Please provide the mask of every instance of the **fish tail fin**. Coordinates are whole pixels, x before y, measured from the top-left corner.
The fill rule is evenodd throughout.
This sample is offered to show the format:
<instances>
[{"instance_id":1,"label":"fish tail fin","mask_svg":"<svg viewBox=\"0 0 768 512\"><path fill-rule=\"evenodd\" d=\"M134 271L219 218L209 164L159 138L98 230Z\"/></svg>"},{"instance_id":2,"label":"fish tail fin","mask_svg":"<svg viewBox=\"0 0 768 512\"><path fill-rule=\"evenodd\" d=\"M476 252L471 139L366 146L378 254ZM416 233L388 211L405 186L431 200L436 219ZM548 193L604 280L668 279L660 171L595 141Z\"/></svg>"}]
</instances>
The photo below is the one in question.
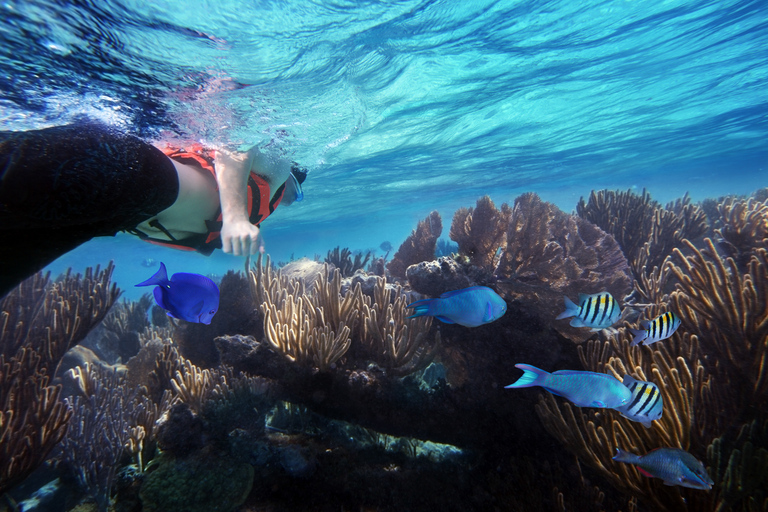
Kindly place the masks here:
<instances>
[{"instance_id":1,"label":"fish tail fin","mask_svg":"<svg viewBox=\"0 0 768 512\"><path fill-rule=\"evenodd\" d=\"M579 306L566 296L564 299L565 307L565 311L558 315L556 318L557 320L570 317L577 315L579 311Z\"/></svg>"},{"instance_id":2,"label":"fish tail fin","mask_svg":"<svg viewBox=\"0 0 768 512\"><path fill-rule=\"evenodd\" d=\"M635 336L629 346L635 346L647 338L647 331L643 330L629 329L629 331Z\"/></svg>"},{"instance_id":3,"label":"fish tail fin","mask_svg":"<svg viewBox=\"0 0 768 512\"><path fill-rule=\"evenodd\" d=\"M433 299L423 299L410 304L406 307L414 309L414 314L405 318L413 318L421 316L427 316L431 313L429 311L432 303Z\"/></svg>"},{"instance_id":4,"label":"fish tail fin","mask_svg":"<svg viewBox=\"0 0 768 512\"><path fill-rule=\"evenodd\" d=\"M134 286L138 287L147 286L162 285L168 281L167 273L165 265L161 261L160 268L153 276L146 280Z\"/></svg>"},{"instance_id":5,"label":"fish tail fin","mask_svg":"<svg viewBox=\"0 0 768 512\"><path fill-rule=\"evenodd\" d=\"M533 366L525 364L518 364L514 366L524 371L524 373L515 383L505 386L505 388L517 388L537 386L543 386L544 382L549 375L549 373Z\"/></svg>"},{"instance_id":6,"label":"fish tail fin","mask_svg":"<svg viewBox=\"0 0 768 512\"><path fill-rule=\"evenodd\" d=\"M615 456L614 456L612 460L625 463L636 464L639 460L638 456L629 452L627 452L617 447L617 452Z\"/></svg>"}]
</instances>

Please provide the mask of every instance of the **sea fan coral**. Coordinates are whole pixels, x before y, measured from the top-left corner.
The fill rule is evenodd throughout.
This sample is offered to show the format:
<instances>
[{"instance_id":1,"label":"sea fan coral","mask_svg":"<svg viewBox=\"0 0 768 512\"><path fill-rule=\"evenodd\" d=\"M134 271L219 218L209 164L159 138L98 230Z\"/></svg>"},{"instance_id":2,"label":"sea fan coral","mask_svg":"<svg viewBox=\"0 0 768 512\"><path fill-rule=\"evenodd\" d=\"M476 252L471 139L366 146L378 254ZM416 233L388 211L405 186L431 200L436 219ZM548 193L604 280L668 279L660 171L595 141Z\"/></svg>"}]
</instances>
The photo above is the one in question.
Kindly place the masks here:
<instances>
[{"instance_id":1,"label":"sea fan coral","mask_svg":"<svg viewBox=\"0 0 768 512\"><path fill-rule=\"evenodd\" d=\"M442 232L442 221L438 211L432 211L427 218L419 222L416 229L409 236L398 249L393 258L387 265L387 269L394 277L406 278L406 270L408 266L424 261L430 261L434 258L437 240L440 236Z\"/></svg>"}]
</instances>

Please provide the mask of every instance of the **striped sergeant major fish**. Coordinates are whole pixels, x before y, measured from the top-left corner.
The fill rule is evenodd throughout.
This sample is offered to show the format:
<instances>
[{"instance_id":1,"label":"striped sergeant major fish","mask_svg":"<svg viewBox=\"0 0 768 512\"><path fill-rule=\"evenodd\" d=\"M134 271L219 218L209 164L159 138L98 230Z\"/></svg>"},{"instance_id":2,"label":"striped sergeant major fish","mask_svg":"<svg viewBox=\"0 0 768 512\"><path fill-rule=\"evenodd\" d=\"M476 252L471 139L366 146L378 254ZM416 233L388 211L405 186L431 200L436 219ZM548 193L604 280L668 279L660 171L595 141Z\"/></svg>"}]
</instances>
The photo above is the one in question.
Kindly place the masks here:
<instances>
[{"instance_id":1,"label":"striped sergeant major fish","mask_svg":"<svg viewBox=\"0 0 768 512\"><path fill-rule=\"evenodd\" d=\"M632 395L630 401L625 405L614 408L624 417L632 421L640 422L645 428L651 428L651 422L661 418L663 411L663 399L660 390L654 383L636 380L630 375L623 376L623 383L630 391Z\"/></svg>"},{"instance_id":2,"label":"striped sergeant major fish","mask_svg":"<svg viewBox=\"0 0 768 512\"><path fill-rule=\"evenodd\" d=\"M598 331L609 327L618 321L621 314L621 309L617 301L607 291L595 294L589 295L583 294L579 294L579 301L578 305L573 302L566 296L564 299L566 310L556 318L559 319L574 317L569 324L574 327L590 327L592 331Z\"/></svg>"},{"instance_id":3,"label":"striped sergeant major fish","mask_svg":"<svg viewBox=\"0 0 768 512\"><path fill-rule=\"evenodd\" d=\"M644 341L643 345L649 345L668 338L674 333L681 324L681 319L673 312L669 311L649 321L641 321L642 330L629 329L635 337L629 346L635 346Z\"/></svg>"}]
</instances>

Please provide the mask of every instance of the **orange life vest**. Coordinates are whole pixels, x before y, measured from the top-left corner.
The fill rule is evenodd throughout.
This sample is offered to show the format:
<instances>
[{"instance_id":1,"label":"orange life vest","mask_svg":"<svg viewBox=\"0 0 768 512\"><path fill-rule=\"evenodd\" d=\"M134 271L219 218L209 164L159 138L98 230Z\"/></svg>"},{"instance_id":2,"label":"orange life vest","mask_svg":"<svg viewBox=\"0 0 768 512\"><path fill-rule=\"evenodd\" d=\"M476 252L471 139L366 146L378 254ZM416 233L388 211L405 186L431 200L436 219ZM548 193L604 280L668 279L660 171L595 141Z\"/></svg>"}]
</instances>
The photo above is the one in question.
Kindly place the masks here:
<instances>
[{"instance_id":1,"label":"orange life vest","mask_svg":"<svg viewBox=\"0 0 768 512\"><path fill-rule=\"evenodd\" d=\"M140 238L151 243L183 250L196 251L208 256L216 249L222 246L220 235L222 224L222 215L220 206L214 220L206 220L207 233L198 234L182 239L176 239L157 221L150 222L150 226L157 228L164 232L171 240L153 238L137 230L133 230ZM285 184L281 185L277 190L273 200L269 184L260 176L251 172L248 179L247 189L247 209L250 222L257 226L277 208L283 196ZM163 151L168 157L180 163L200 168L206 172L212 179L212 185L217 188L216 173L214 162L215 152L204 148L198 144L194 144L190 150L168 147Z\"/></svg>"}]
</instances>

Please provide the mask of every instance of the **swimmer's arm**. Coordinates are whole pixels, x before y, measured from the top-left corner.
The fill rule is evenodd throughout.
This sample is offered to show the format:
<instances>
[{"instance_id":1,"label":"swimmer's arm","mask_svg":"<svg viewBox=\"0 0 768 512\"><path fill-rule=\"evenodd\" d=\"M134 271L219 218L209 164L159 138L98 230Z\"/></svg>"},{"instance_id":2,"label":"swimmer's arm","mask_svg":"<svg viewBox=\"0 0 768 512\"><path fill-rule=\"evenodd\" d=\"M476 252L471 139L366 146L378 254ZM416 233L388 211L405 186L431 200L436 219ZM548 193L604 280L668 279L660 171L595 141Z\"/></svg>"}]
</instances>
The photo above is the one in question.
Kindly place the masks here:
<instances>
[{"instance_id":1,"label":"swimmer's arm","mask_svg":"<svg viewBox=\"0 0 768 512\"><path fill-rule=\"evenodd\" d=\"M222 213L222 227L221 232L222 248L224 252L239 255L254 254L258 248L259 228L250 223L247 210L247 183L254 155L253 151L259 152L255 148L245 153L234 153L222 150L217 151L216 164L216 176Z\"/></svg>"}]
</instances>

